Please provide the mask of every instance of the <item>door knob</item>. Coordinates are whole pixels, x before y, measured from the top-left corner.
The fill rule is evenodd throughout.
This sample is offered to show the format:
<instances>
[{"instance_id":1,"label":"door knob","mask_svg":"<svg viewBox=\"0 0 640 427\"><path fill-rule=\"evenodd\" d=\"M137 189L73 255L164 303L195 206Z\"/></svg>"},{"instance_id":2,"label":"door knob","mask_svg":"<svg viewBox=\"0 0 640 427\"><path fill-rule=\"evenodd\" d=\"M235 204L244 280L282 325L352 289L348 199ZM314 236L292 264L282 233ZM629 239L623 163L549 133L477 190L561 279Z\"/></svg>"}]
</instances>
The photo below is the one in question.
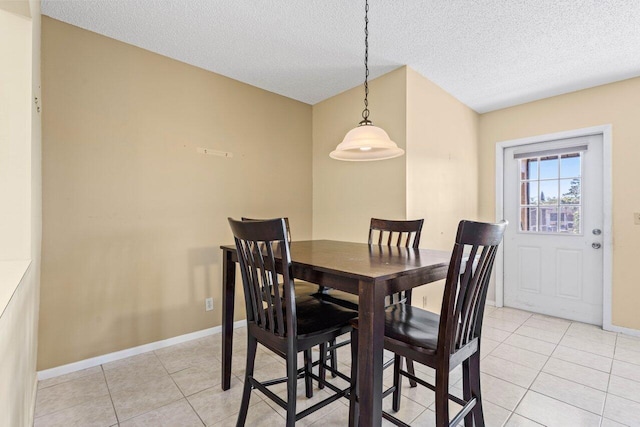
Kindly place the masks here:
<instances>
[{"instance_id":1,"label":"door knob","mask_svg":"<svg viewBox=\"0 0 640 427\"><path fill-rule=\"evenodd\" d=\"M601 244L599 243L592 243L592 248L597 249L601 248Z\"/></svg>"},{"instance_id":2,"label":"door knob","mask_svg":"<svg viewBox=\"0 0 640 427\"><path fill-rule=\"evenodd\" d=\"M602 233L600 229L593 229L592 231L593 235L600 235Z\"/></svg>"}]
</instances>

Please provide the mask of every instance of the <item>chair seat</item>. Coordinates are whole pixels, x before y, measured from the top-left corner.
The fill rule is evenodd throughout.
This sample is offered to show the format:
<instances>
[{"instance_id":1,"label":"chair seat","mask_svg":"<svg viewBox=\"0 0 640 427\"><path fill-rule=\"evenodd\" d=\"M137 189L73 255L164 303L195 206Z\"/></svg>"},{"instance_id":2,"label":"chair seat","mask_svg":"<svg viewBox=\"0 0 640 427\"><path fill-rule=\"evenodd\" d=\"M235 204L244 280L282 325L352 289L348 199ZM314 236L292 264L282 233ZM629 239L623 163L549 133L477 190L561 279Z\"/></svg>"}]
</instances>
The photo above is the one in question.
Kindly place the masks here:
<instances>
[{"instance_id":1,"label":"chair seat","mask_svg":"<svg viewBox=\"0 0 640 427\"><path fill-rule=\"evenodd\" d=\"M344 307L353 310L358 310L359 299L358 295L351 294L346 292L331 288L326 288L318 295L327 301Z\"/></svg>"},{"instance_id":2,"label":"chair seat","mask_svg":"<svg viewBox=\"0 0 640 427\"><path fill-rule=\"evenodd\" d=\"M437 347L440 318L438 314L405 304L396 304L386 309L385 314L385 338L389 338L406 344L412 347L421 348L423 353L435 353ZM358 318L351 321L354 328L358 327Z\"/></svg>"},{"instance_id":3,"label":"chair seat","mask_svg":"<svg viewBox=\"0 0 640 427\"><path fill-rule=\"evenodd\" d=\"M350 320L358 316L357 312L341 306L328 302L321 298L310 295L296 296L296 309L298 336L303 336L321 333L333 329L339 328L343 325L348 324Z\"/></svg>"},{"instance_id":4,"label":"chair seat","mask_svg":"<svg viewBox=\"0 0 640 427\"><path fill-rule=\"evenodd\" d=\"M440 318L438 314L405 304L399 304L389 307L385 314L385 336L398 341L403 342L411 346L433 351L435 353L437 347Z\"/></svg>"},{"instance_id":5,"label":"chair seat","mask_svg":"<svg viewBox=\"0 0 640 427\"><path fill-rule=\"evenodd\" d=\"M359 304L359 297L356 295L335 289L331 288L325 288L321 295L328 301L345 307L354 310L358 310ZM390 295L385 298L385 307L404 302L406 302L406 296L397 293L397 294Z\"/></svg>"},{"instance_id":6,"label":"chair seat","mask_svg":"<svg viewBox=\"0 0 640 427\"><path fill-rule=\"evenodd\" d=\"M317 294L318 290L318 285L300 280L294 280L295 292L297 296L308 296L312 295ZM283 296L284 294L283 283L278 283L278 287L279 295ZM273 297L275 294L273 288L271 293Z\"/></svg>"}]
</instances>

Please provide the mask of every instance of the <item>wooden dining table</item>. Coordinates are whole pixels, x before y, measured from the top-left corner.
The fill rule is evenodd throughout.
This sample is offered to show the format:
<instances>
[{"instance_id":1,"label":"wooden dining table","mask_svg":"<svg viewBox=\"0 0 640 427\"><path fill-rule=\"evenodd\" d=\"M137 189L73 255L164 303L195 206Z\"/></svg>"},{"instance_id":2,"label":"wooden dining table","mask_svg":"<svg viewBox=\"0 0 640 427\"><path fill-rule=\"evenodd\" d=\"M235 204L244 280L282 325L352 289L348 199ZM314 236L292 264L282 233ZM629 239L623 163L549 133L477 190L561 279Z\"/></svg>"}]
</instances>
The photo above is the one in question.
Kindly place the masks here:
<instances>
[{"instance_id":1,"label":"wooden dining table","mask_svg":"<svg viewBox=\"0 0 640 427\"><path fill-rule=\"evenodd\" d=\"M380 426L382 419L382 393L385 296L446 278L451 252L434 250L396 247L327 240L293 241L291 247L292 268L294 278L358 295L359 305L358 378L360 413L359 426ZM223 245L223 302L222 325L222 390L230 389L233 335L237 253L234 245Z\"/></svg>"}]
</instances>

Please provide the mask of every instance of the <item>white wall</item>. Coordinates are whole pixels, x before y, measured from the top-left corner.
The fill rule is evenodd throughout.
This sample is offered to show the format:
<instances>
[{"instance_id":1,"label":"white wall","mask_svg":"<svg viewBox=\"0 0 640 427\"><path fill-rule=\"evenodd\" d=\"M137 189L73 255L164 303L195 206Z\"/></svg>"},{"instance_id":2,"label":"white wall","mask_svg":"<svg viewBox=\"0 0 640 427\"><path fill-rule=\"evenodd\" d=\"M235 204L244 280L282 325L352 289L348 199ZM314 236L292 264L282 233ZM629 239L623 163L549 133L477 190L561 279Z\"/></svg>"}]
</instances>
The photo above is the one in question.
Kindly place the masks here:
<instances>
[{"instance_id":1,"label":"white wall","mask_svg":"<svg viewBox=\"0 0 640 427\"><path fill-rule=\"evenodd\" d=\"M40 111L32 101L40 97L40 0L0 1L0 250L0 426L32 426L36 392L36 368L40 279L41 211L41 127Z\"/></svg>"},{"instance_id":2,"label":"white wall","mask_svg":"<svg viewBox=\"0 0 640 427\"><path fill-rule=\"evenodd\" d=\"M31 131L31 116L30 103L31 95L31 20L23 16L0 10L0 65L0 104L0 199L2 207L0 211L0 260L27 259L30 255L30 217L31 147L29 143Z\"/></svg>"}]
</instances>

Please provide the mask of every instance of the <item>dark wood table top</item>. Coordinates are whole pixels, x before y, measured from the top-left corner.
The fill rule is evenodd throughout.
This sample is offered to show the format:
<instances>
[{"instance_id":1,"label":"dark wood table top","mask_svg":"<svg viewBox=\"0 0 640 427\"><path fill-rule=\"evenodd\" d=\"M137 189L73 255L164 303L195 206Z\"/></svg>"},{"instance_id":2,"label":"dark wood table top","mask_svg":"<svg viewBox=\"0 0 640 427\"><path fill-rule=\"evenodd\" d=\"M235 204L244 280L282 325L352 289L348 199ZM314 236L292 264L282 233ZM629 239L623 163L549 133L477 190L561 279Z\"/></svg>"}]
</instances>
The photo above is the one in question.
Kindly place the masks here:
<instances>
[{"instance_id":1,"label":"dark wood table top","mask_svg":"<svg viewBox=\"0 0 640 427\"><path fill-rule=\"evenodd\" d=\"M394 247L328 240L313 240L311 241L295 241L291 243L291 254L293 267L303 267L316 271L328 273L363 281L388 281L409 274L413 274L422 268L429 269L440 267L447 268L450 260L450 252L437 250ZM235 251L235 245L222 245L221 249Z\"/></svg>"}]
</instances>

